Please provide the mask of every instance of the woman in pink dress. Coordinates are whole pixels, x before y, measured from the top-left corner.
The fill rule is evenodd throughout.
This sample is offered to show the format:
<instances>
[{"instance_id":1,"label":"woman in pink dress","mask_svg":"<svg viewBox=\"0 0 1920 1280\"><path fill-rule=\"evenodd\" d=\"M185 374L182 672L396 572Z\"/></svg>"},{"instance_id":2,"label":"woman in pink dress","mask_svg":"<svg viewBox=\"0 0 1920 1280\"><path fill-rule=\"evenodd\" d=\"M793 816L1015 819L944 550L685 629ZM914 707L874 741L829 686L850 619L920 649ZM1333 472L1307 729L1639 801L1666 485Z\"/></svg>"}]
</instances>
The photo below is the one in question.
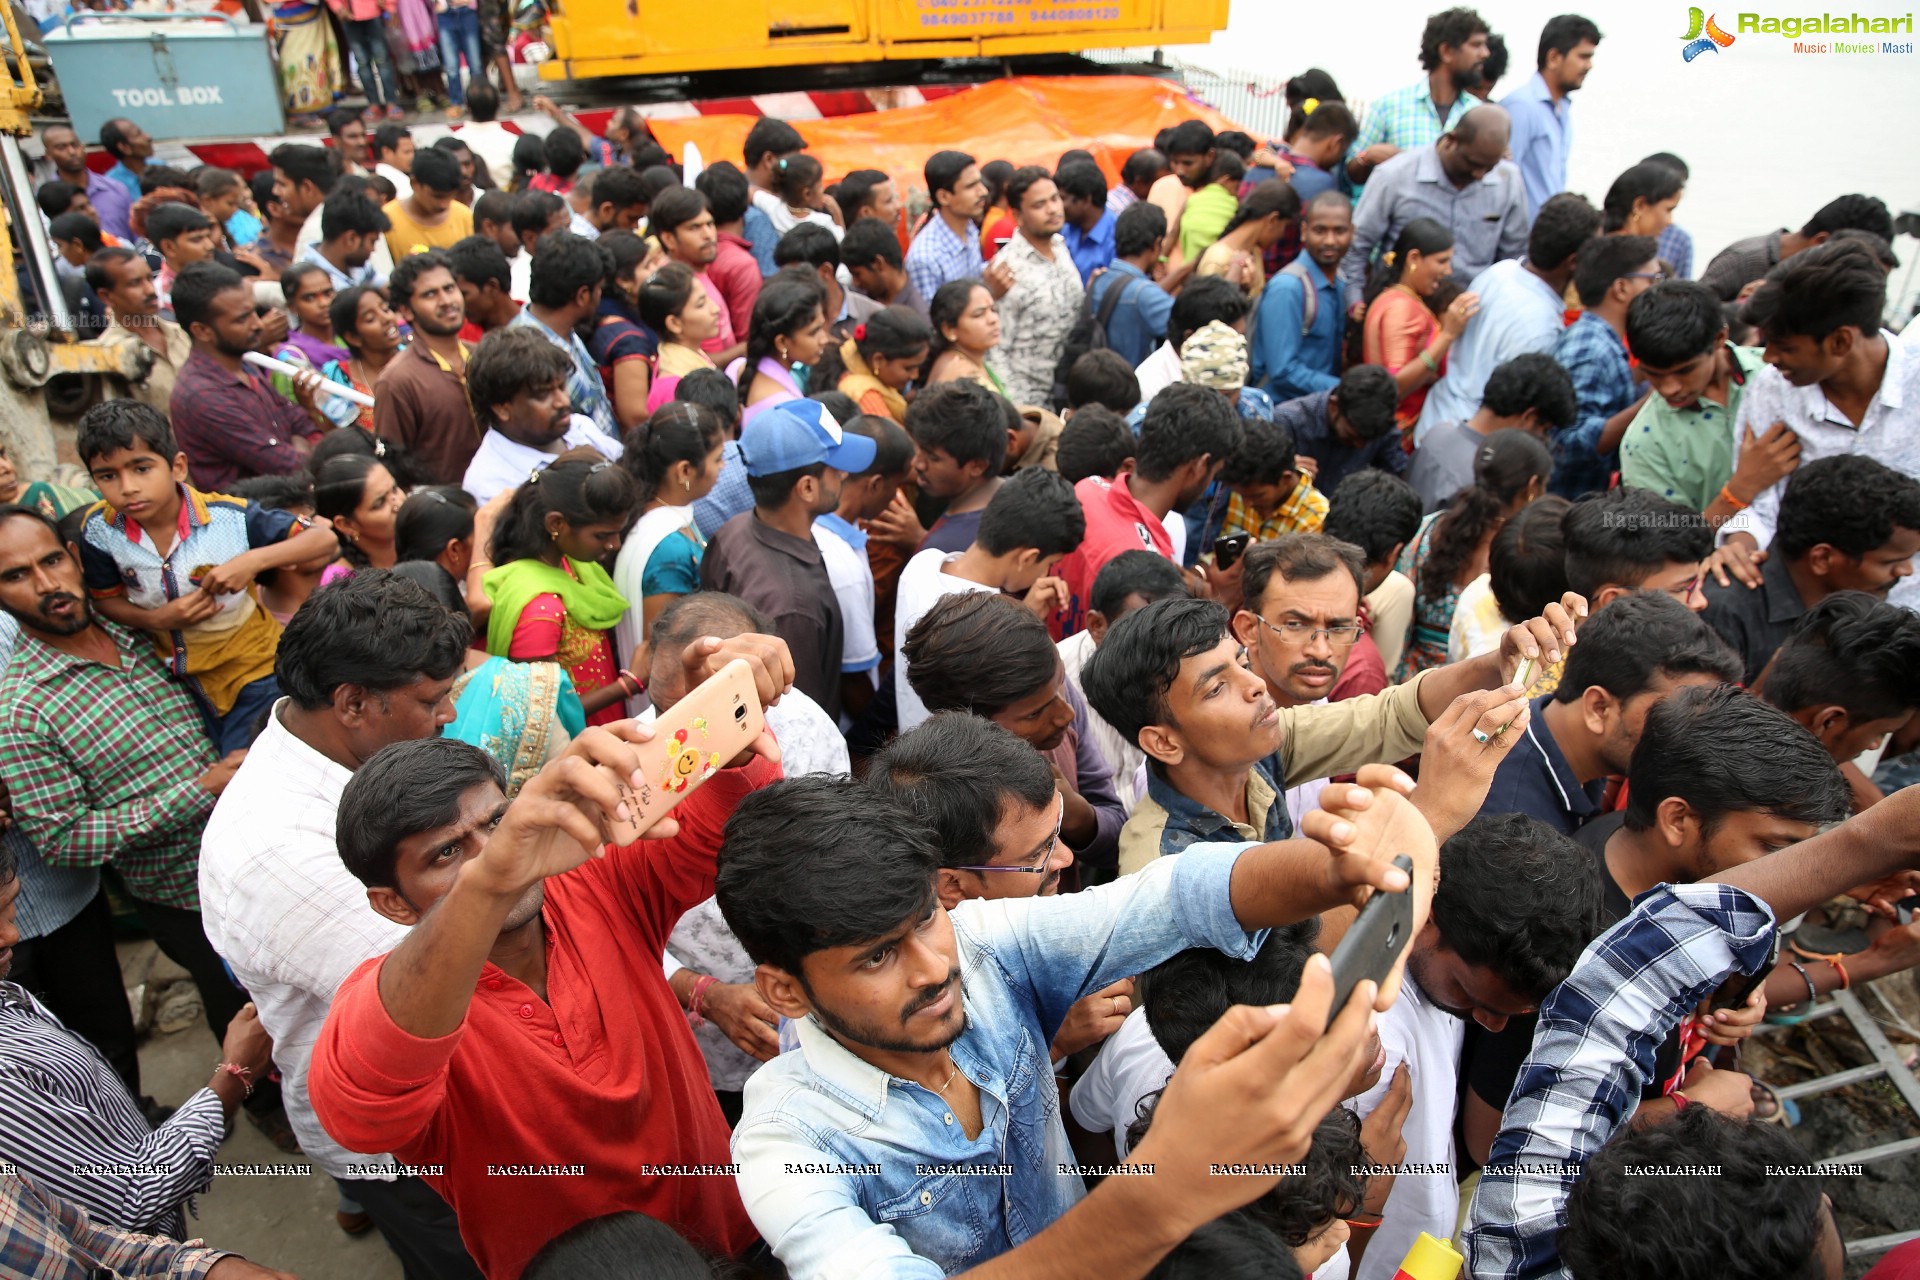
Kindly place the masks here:
<instances>
[{"instance_id":1,"label":"woman in pink dress","mask_svg":"<svg viewBox=\"0 0 1920 1280\"><path fill-rule=\"evenodd\" d=\"M827 342L823 289L813 279L775 276L766 283L754 304L743 365L738 378L743 427L765 409L787 401L804 398L807 390L795 375L795 366L810 367L819 360Z\"/></svg>"}]
</instances>

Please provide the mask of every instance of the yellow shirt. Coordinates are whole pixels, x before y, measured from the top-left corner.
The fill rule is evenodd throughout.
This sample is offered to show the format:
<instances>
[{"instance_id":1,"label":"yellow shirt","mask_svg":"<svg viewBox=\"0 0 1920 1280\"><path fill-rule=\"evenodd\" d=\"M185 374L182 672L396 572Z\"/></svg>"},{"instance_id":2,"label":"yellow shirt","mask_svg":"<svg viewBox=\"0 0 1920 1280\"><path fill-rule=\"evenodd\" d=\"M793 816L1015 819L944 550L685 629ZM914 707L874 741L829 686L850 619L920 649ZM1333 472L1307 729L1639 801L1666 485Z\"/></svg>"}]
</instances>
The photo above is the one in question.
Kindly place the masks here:
<instances>
[{"instance_id":1,"label":"yellow shirt","mask_svg":"<svg viewBox=\"0 0 1920 1280\"><path fill-rule=\"evenodd\" d=\"M459 241L475 233L471 208L457 202L450 205L445 217L439 224L429 227L420 225L405 212L403 200L397 199L383 208L392 225L384 238L396 262L403 256L429 248L450 248Z\"/></svg>"}]
</instances>

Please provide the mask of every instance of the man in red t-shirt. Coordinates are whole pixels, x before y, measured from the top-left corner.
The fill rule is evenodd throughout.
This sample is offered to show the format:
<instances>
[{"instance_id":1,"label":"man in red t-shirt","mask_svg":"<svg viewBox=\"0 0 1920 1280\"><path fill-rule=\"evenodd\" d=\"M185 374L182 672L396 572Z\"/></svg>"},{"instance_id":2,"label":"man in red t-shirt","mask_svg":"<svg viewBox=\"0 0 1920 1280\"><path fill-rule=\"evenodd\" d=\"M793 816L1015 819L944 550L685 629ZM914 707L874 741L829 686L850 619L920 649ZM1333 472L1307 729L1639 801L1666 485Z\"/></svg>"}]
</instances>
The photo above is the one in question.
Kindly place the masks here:
<instances>
[{"instance_id":1,"label":"man in red t-shirt","mask_svg":"<svg viewBox=\"0 0 1920 1280\"><path fill-rule=\"evenodd\" d=\"M756 1241L729 1167L729 1134L699 1049L660 963L666 939L683 912L711 895L723 826L742 796L778 778L777 751L764 734L751 755L719 771L633 846L603 852L625 780L635 781L649 731L629 722L589 729L507 804L497 763L474 747L442 737L394 744L363 763L341 797L338 832L341 859L365 883L372 908L412 931L394 952L361 965L339 988L315 1050L308 1084L316 1115L352 1151L392 1151L450 1202L474 1260L490 1278L511 1280L547 1241L585 1219L635 1210L663 1221L705 1250L736 1257ZM686 655L690 685L737 656L751 664L763 703L790 687L794 671L784 643L773 636L697 640Z\"/></svg>"},{"instance_id":2,"label":"man in red t-shirt","mask_svg":"<svg viewBox=\"0 0 1920 1280\"><path fill-rule=\"evenodd\" d=\"M1094 475L1077 484L1088 528L1081 547L1061 561L1057 573L1066 582L1071 596L1067 607L1054 615L1053 628L1059 639L1081 630L1093 582L1104 564L1127 551L1147 548L1180 563L1169 522L1200 499L1218 476L1227 458L1240 446L1245 431L1234 405L1218 392L1195 384L1175 383L1153 397L1140 426L1134 473L1110 481Z\"/></svg>"}]
</instances>

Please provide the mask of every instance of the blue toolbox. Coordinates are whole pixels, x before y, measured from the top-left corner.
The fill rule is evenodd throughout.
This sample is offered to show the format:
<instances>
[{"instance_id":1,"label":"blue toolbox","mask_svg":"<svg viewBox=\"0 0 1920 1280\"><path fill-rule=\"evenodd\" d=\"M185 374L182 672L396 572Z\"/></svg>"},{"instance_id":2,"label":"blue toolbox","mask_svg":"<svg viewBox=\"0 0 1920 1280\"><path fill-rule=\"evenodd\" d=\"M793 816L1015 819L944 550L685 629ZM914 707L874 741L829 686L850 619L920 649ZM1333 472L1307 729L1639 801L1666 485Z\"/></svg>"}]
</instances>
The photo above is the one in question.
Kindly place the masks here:
<instances>
[{"instance_id":1,"label":"blue toolbox","mask_svg":"<svg viewBox=\"0 0 1920 1280\"><path fill-rule=\"evenodd\" d=\"M132 118L155 139L273 136L285 131L280 78L266 26L240 24L215 11L162 13L79 12L68 15L62 25L43 37L74 128L82 138L97 138L103 122L120 117Z\"/></svg>"}]
</instances>

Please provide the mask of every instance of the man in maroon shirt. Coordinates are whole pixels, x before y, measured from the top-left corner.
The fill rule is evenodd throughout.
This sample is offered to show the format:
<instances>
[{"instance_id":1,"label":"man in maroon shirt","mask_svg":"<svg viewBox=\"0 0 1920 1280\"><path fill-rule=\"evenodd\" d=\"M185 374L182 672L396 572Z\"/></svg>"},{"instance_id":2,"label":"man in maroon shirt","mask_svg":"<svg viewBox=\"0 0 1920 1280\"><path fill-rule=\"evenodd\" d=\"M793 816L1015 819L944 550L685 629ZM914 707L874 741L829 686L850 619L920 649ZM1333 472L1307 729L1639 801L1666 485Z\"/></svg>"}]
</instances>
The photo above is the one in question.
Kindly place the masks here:
<instances>
[{"instance_id":1,"label":"man in maroon shirt","mask_svg":"<svg viewBox=\"0 0 1920 1280\"><path fill-rule=\"evenodd\" d=\"M723 825L742 796L778 778L778 750L764 733L753 750L713 776L632 846L606 850L627 783L636 783L651 730L630 722L585 731L507 805L497 763L477 749L443 737L393 744L363 763L342 793L337 829L341 858L365 884L372 908L411 930L396 950L361 966L340 986L315 1049L307 1085L316 1116L350 1150L395 1152L453 1205L469 1250L487 1276L510 1280L549 1239L590 1218L632 1210L655 1216L707 1251L738 1256L756 1241L729 1166L729 1130L708 1082L704 1060L660 963L666 938L684 912L712 894ZM735 657L749 661L763 704L790 687L794 670L784 644L773 636L697 640L684 658L691 685Z\"/></svg>"},{"instance_id":2,"label":"man in maroon shirt","mask_svg":"<svg viewBox=\"0 0 1920 1280\"><path fill-rule=\"evenodd\" d=\"M749 320L762 285L762 275L750 242L744 237L744 218L750 202L750 188L746 176L729 162L721 161L705 168L695 181L695 187L710 203L718 235L716 256L707 270L707 280L721 292L737 328Z\"/></svg>"},{"instance_id":3,"label":"man in maroon shirt","mask_svg":"<svg viewBox=\"0 0 1920 1280\"><path fill-rule=\"evenodd\" d=\"M321 379L308 371L294 378L297 405L273 391L264 373L244 363L242 356L261 347L264 327L250 288L238 273L218 263L202 262L183 268L174 283L175 319L192 340L193 351L180 368L171 398L169 415L179 447L189 460L192 485L206 492L221 492L242 478L293 473L300 468L314 437L331 425L314 406L314 389Z\"/></svg>"}]
</instances>

